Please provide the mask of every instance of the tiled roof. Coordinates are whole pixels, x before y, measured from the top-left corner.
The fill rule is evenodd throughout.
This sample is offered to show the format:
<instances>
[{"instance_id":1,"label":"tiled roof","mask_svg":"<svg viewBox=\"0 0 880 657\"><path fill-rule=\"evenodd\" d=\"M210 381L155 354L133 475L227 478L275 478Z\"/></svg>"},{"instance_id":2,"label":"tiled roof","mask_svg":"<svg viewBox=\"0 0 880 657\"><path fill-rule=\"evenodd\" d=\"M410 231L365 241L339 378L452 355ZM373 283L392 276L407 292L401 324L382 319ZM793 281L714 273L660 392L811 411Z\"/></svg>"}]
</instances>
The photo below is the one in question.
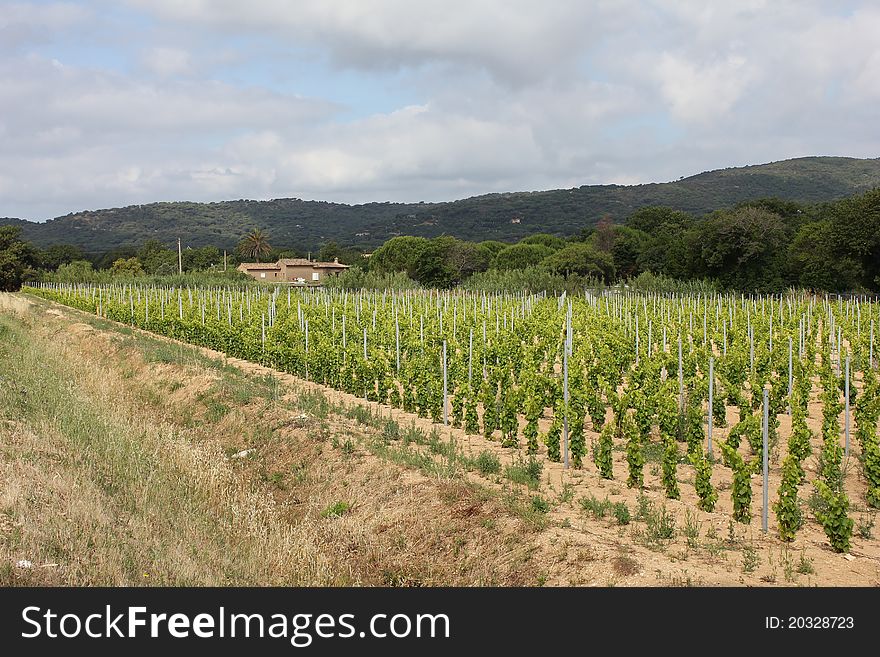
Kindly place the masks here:
<instances>
[{"instance_id":1,"label":"tiled roof","mask_svg":"<svg viewBox=\"0 0 880 657\"><path fill-rule=\"evenodd\" d=\"M255 269L280 269L280 266L276 263L241 263L238 268Z\"/></svg>"},{"instance_id":2,"label":"tiled roof","mask_svg":"<svg viewBox=\"0 0 880 657\"><path fill-rule=\"evenodd\" d=\"M347 268L350 266L335 262L311 261L307 259L297 258L285 258L278 261L278 265L299 266L309 266L315 268Z\"/></svg>"}]
</instances>

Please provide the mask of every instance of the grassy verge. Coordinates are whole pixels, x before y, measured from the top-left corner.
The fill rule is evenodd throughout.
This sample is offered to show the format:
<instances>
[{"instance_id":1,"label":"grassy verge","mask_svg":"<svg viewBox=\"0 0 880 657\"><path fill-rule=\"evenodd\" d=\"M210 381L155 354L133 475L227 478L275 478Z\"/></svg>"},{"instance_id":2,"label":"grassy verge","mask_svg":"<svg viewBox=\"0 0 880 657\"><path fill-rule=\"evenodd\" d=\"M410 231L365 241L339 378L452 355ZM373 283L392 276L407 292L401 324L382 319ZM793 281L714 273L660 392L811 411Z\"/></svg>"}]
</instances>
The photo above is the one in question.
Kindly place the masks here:
<instances>
[{"instance_id":1,"label":"grassy verge","mask_svg":"<svg viewBox=\"0 0 880 657\"><path fill-rule=\"evenodd\" d=\"M64 345L29 329L27 320L4 314L0 316L0 469L3 484L0 499L0 585L36 583L78 585L193 585L318 584L341 583L322 557L309 523L292 526L280 519L271 497L241 482L222 453L208 443L194 444L175 426L132 411L118 391L124 384L112 370L93 371L66 352ZM154 357L178 358L177 353L163 355L157 346ZM32 567L18 568L13 564L26 560Z\"/></svg>"}]
</instances>

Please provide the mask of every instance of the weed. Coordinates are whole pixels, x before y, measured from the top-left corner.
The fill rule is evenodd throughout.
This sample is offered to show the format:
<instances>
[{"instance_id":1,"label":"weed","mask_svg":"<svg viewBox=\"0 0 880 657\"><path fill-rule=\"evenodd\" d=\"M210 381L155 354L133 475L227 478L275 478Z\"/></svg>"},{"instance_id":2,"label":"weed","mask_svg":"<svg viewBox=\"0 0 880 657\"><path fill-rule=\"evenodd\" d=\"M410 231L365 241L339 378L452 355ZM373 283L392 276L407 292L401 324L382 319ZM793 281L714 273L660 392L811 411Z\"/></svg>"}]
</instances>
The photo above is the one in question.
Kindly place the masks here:
<instances>
[{"instance_id":1,"label":"weed","mask_svg":"<svg viewBox=\"0 0 880 657\"><path fill-rule=\"evenodd\" d=\"M351 505L344 501L337 501L327 506L320 514L322 518L335 518L340 517L351 509Z\"/></svg>"},{"instance_id":2,"label":"weed","mask_svg":"<svg viewBox=\"0 0 880 657\"><path fill-rule=\"evenodd\" d=\"M619 525L628 525L631 521L631 515L628 507L625 502L621 502L614 503L613 509L613 513Z\"/></svg>"},{"instance_id":3,"label":"weed","mask_svg":"<svg viewBox=\"0 0 880 657\"><path fill-rule=\"evenodd\" d=\"M543 498L540 495L536 495L531 498L531 509L536 512L545 514L550 512L550 504Z\"/></svg>"},{"instance_id":4,"label":"weed","mask_svg":"<svg viewBox=\"0 0 880 657\"><path fill-rule=\"evenodd\" d=\"M607 497L601 501L592 494L588 497L584 497L580 499L580 503L583 510L591 514L594 518L599 519L604 518L614 505L612 503Z\"/></svg>"},{"instance_id":5,"label":"weed","mask_svg":"<svg viewBox=\"0 0 880 657\"><path fill-rule=\"evenodd\" d=\"M398 440L401 435L400 425L395 420L388 420L383 427L383 439L387 441Z\"/></svg>"},{"instance_id":6,"label":"weed","mask_svg":"<svg viewBox=\"0 0 880 657\"><path fill-rule=\"evenodd\" d=\"M526 485L531 489L536 489L539 485L543 466L542 462L530 456L527 462L521 459L516 464L508 466L506 470L506 477L515 483Z\"/></svg>"},{"instance_id":7,"label":"weed","mask_svg":"<svg viewBox=\"0 0 880 657\"><path fill-rule=\"evenodd\" d=\"M802 550L796 569L797 572L801 574L814 574L815 572L812 559L807 557L804 550Z\"/></svg>"},{"instance_id":8,"label":"weed","mask_svg":"<svg viewBox=\"0 0 880 657\"><path fill-rule=\"evenodd\" d=\"M340 448L345 455L350 456L355 453L355 445L351 439L347 438Z\"/></svg>"},{"instance_id":9,"label":"weed","mask_svg":"<svg viewBox=\"0 0 880 657\"><path fill-rule=\"evenodd\" d=\"M664 540L671 540L675 534L675 520L664 504L660 508L649 515L646 520L647 539L651 542L658 542Z\"/></svg>"},{"instance_id":10,"label":"weed","mask_svg":"<svg viewBox=\"0 0 880 657\"><path fill-rule=\"evenodd\" d=\"M787 545L784 545L780 553L780 560L783 567L783 572L785 581L790 583L796 580L794 564L790 550Z\"/></svg>"},{"instance_id":11,"label":"weed","mask_svg":"<svg viewBox=\"0 0 880 657\"><path fill-rule=\"evenodd\" d=\"M484 450L479 454L475 460L475 465L482 475L497 474L501 472L501 463L498 457L493 453L487 450Z\"/></svg>"},{"instance_id":12,"label":"weed","mask_svg":"<svg viewBox=\"0 0 880 657\"><path fill-rule=\"evenodd\" d=\"M873 535L873 530L876 519L876 512L869 512L860 515L857 527L860 536L865 539L871 539Z\"/></svg>"},{"instance_id":13,"label":"weed","mask_svg":"<svg viewBox=\"0 0 880 657\"><path fill-rule=\"evenodd\" d=\"M562 490L559 497L560 503L570 503L574 498L574 485L567 482L562 484Z\"/></svg>"},{"instance_id":14,"label":"weed","mask_svg":"<svg viewBox=\"0 0 880 657\"><path fill-rule=\"evenodd\" d=\"M688 509L686 511L683 533L687 540L688 547L695 548L697 545L697 540L699 537L700 523L695 513Z\"/></svg>"},{"instance_id":15,"label":"weed","mask_svg":"<svg viewBox=\"0 0 880 657\"><path fill-rule=\"evenodd\" d=\"M653 511L653 503L644 492L640 492L637 501L638 506L636 511L635 518L637 520L646 521Z\"/></svg>"},{"instance_id":16,"label":"weed","mask_svg":"<svg viewBox=\"0 0 880 657\"><path fill-rule=\"evenodd\" d=\"M750 543L743 548L742 573L751 573L756 570L760 562L757 550Z\"/></svg>"},{"instance_id":17,"label":"weed","mask_svg":"<svg viewBox=\"0 0 880 657\"><path fill-rule=\"evenodd\" d=\"M267 481L273 485L280 489L284 489L285 473L281 472L274 472L267 476Z\"/></svg>"}]
</instances>

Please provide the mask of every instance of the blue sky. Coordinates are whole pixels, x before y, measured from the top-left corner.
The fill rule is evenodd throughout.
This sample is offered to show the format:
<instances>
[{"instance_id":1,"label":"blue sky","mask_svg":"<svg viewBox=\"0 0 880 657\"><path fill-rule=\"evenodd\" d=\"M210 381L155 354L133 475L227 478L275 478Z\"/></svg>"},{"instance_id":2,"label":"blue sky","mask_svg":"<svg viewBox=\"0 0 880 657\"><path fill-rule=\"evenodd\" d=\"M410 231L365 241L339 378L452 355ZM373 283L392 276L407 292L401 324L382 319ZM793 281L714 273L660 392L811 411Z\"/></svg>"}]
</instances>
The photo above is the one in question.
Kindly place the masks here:
<instances>
[{"instance_id":1,"label":"blue sky","mask_svg":"<svg viewBox=\"0 0 880 657\"><path fill-rule=\"evenodd\" d=\"M874 2L645 0L528 2L519 0L250 0L88 0L68 2L0 2L0 215L41 220L80 210L159 201L294 197L344 202L448 200L489 192L562 188L599 183L631 184L672 180L706 170L811 155L880 156L875 107L880 99L880 6Z\"/></svg>"}]
</instances>

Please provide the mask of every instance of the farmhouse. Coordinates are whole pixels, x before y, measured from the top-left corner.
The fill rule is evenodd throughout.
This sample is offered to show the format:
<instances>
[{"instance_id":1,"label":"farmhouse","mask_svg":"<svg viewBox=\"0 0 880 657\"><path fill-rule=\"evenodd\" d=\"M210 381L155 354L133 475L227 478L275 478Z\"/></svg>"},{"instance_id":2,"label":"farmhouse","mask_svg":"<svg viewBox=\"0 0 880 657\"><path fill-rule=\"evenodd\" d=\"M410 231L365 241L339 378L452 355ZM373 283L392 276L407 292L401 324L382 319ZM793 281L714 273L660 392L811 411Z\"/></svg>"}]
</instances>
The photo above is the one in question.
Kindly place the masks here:
<instances>
[{"instance_id":1,"label":"farmhouse","mask_svg":"<svg viewBox=\"0 0 880 657\"><path fill-rule=\"evenodd\" d=\"M336 259L332 262L323 262L300 258L283 258L274 263L243 263L236 269L262 282L271 282L288 283L298 285L321 285L328 276L335 275L347 269L348 265L342 264Z\"/></svg>"}]
</instances>

